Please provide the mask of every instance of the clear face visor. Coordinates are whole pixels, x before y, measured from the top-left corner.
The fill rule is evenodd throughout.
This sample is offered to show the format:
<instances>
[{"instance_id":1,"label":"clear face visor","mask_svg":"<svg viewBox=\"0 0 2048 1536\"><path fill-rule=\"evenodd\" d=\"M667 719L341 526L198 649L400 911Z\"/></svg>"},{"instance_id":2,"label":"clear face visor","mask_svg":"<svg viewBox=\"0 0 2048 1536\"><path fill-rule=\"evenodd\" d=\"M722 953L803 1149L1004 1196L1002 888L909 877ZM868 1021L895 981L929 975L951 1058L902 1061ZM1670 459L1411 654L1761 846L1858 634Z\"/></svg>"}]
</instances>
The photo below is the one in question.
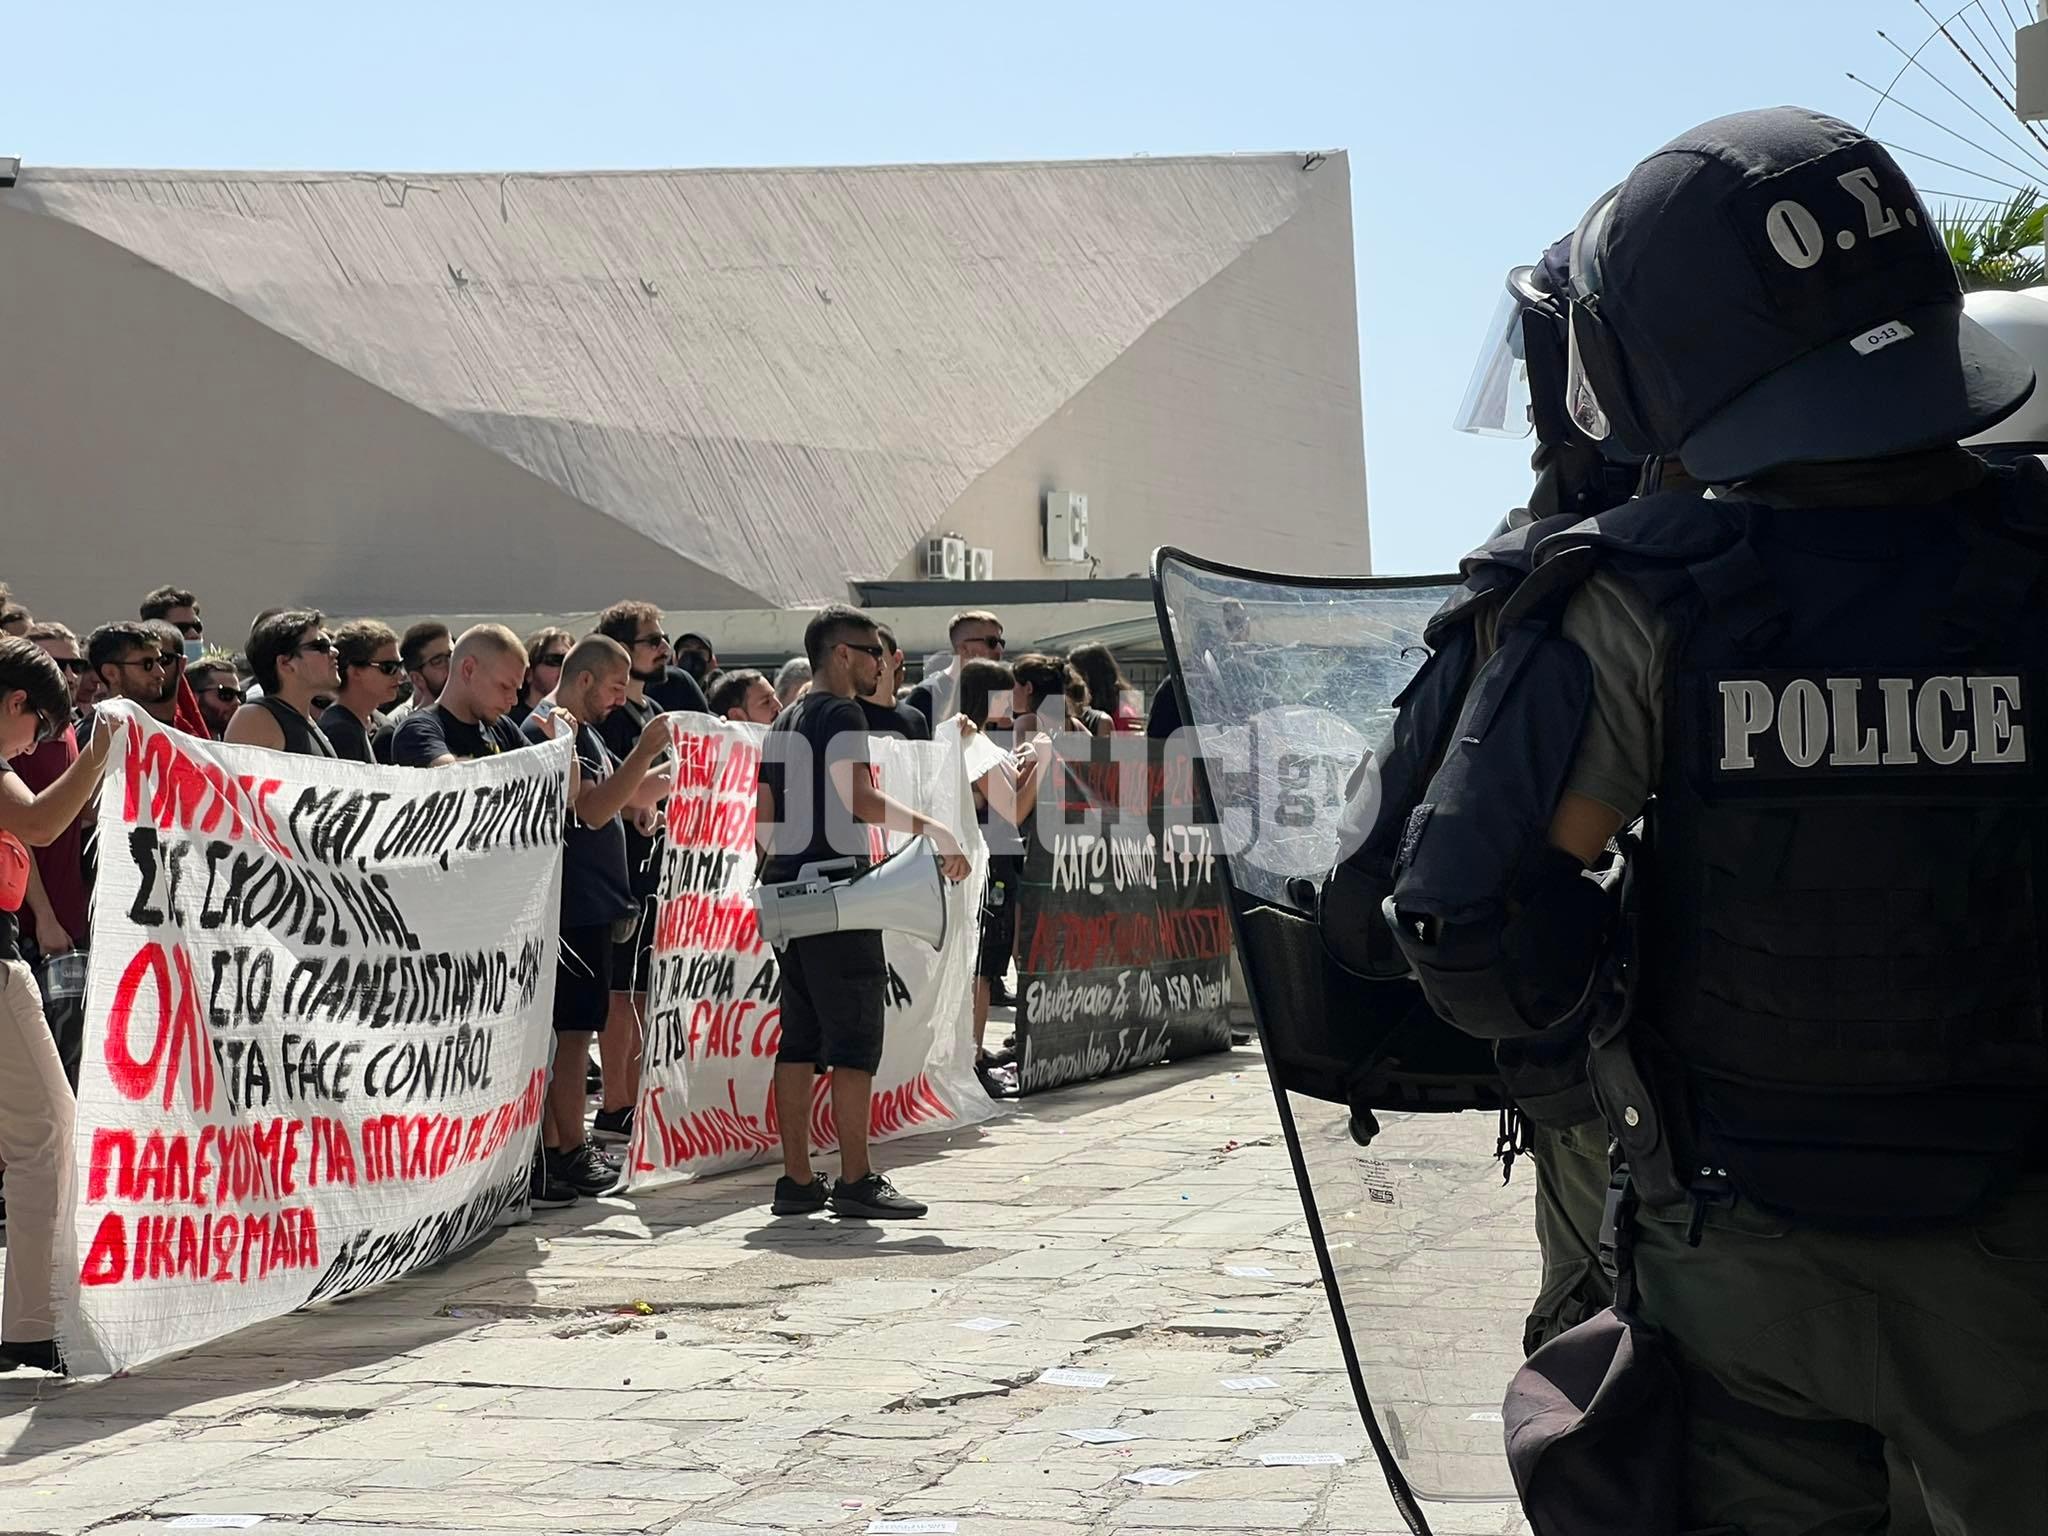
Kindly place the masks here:
<instances>
[{"instance_id":1,"label":"clear face visor","mask_svg":"<svg viewBox=\"0 0 2048 1536\"><path fill-rule=\"evenodd\" d=\"M1583 434L1595 442L1604 442L1612 434L1611 424L1583 362L1580 338L1582 326L1593 323L1578 301L1585 298L1596 298L1601 291L1600 244L1618 193L1618 186L1592 206L1573 235L1570 251L1570 299L1567 328L1568 336L1565 406L1568 417Z\"/></svg>"},{"instance_id":2,"label":"clear face visor","mask_svg":"<svg viewBox=\"0 0 2048 1536\"><path fill-rule=\"evenodd\" d=\"M1455 430L1481 435L1512 438L1527 437L1534 428L1523 334L1523 308L1511 286L1501 294L1489 324L1470 379L1453 425Z\"/></svg>"}]
</instances>

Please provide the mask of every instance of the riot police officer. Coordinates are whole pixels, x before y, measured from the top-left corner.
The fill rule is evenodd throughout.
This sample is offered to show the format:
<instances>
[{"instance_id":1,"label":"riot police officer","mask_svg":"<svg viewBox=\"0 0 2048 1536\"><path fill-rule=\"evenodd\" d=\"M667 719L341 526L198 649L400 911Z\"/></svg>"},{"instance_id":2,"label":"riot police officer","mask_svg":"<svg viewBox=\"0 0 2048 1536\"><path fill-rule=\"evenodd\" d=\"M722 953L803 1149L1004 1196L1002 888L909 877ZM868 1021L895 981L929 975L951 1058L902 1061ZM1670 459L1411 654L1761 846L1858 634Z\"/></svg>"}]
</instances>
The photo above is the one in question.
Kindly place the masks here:
<instances>
[{"instance_id":1,"label":"riot police officer","mask_svg":"<svg viewBox=\"0 0 2048 1536\"><path fill-rule=\"evenodd\" d=\"M1467 559L1467 568L1483 568L1504 554L1503 539L1523 558L1537 539L1620 505L1637 493L1646 462L1610 439L1597 441L1580 430L1565 409L1568 372L1567 288L1569 237L1554 243L1535 264L1509 271L1454 425L1474 435L1535 438L1531 464L1537 476L1527 503L1504 517L1489 544ZM1495 1053L1510 1100L1501 1141L1504 1156L1526 1151L1535 1170L1535 1231L1543 1265L1539 1285L1524 1327L1525 1354L1610 1305L1613 1288L1599 1261L1599 1234L1609 1182L1608 1140L1584 1076L1584 1034L1571 1029L1551 1038L1496 1042ZM1491 614L1482 614L1475 656L1483 662L1493 649Z\"/></svg>"},{"instance_id":2,"label":"riot police officer","mask_svg":"<svg viewBox=\"0 0 2048 1536\"><path fill-rule=\"evenodd\" d=\"M1561 630L1589 662L1593 702L1547 833L1562 859L1549 912L1573 907L1571 861L1589 864L1641 814L1645 853L1635 870L1624 1006L1596 1036L1592 1076L1632 1181L1622 1224L1643 1318L1671 1343L1688 1397L1681 1528L1769 1535L1885 1529L1888 1449L1912 1463L1943 1536L1996 1536L2040 1529L2048 1506L2048 785L2036 699L2048 681L2048 478L2037 464L1991 468L1955 445L2013 413L2034 390L2033 368L1964 315L1954 267L1920 198L1883 148L1841 122L1788 107L1719 118L1671 141L1590 210L1570 243L1567 408L1588 437L1679 459L1713 497L1654 496L1544 542L1537 563L1575 582ZM1416 944L1448 943L1435 912L1397 912Z\"/></svg>"}]
</instances>

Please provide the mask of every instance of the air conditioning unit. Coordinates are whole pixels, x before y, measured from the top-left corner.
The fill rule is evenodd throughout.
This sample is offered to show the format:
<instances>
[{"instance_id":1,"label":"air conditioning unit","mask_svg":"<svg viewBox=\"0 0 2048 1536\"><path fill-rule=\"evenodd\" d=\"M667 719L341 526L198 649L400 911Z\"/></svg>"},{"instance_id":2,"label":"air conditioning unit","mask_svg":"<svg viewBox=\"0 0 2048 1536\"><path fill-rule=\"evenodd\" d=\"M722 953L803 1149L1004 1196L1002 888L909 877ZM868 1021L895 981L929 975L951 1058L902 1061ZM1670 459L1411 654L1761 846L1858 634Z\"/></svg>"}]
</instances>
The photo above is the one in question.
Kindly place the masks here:
<instances>
[{"instance_id":1,"label":"air conditioning unit","mask_svg":"<svg viewBox=\"0 0 2048 1536\"><path fill-rule=\"evenodd\" d=\"M1072 563L1088 559L1088 500L1086 494L1070 492L1049 492L1046 499L1043 523L1043 559L1050 563Z\"/></svg>"},{"instance_id":2,"label":"air conditioning unit","mask_svg":"<svg viewBox=\"0 0 2048 1536\"><path fill-rule=\"evenodd\" d=\"M925 579L937 581L960 581L966 578L967 548L964 539L951 534L927 539L923 566Z\"/></svg>"},{"instance_id":3,"label":"air conditioning unit","mask_svg":"<svg viewBox=\"0 0 2048 1536\"><path fill-rule=\"evenodd\" d=\"M994 555L992 549L984 547L974 547L969 549L968 568L968 579L977 582L985 582L994 580Z\"/></svg>"}]
</instances>

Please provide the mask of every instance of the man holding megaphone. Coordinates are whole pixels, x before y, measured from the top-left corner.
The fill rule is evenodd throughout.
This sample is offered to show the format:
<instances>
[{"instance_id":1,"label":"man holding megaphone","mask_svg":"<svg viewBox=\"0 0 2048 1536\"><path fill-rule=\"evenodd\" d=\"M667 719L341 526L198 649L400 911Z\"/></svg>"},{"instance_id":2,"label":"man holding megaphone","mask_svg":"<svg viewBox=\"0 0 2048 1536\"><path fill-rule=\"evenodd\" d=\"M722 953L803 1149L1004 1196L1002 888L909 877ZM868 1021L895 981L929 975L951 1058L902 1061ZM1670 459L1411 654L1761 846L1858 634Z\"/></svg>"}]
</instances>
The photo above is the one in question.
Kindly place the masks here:
<instances>
[{"instance_id":1,"label":"man holding megaphone","mask_svg":"<svg viewBox=\"0 0 2048 1536\"><path fill-rule=\"evenodd\" d=\"M970 863L950 829L882 793L867 762L867 726L858 699L874 691L887 652L869 615L846 605L824 608L805 628L805 651L813 669L813 687L777 718L764 739L758 805L762 844L763 934L777 949L781 980L781 1038L775 1069L775 1099L786 1170L777 1183L772 1209L776 1215L808 1214L829 1207L840 1216L886 1219L919 1218L928 1207L903 1195L868 1163L868 1142L873 1076L881 1061L887 977L881 930L887 920L856 926L854 895L866 882L834 883L832 875L856 876L879 860L882 830L927 839L944 879L957 882L968 874ZM811 1170L808 1128L813 1076L832 1072L832 1105L841 1146L841 1176L836 1185ZM778 918L778 908L811 910L829 903L838 926ZM802 879L807 889L779 902L775 888Z\"/></svg>"}]
</instances>

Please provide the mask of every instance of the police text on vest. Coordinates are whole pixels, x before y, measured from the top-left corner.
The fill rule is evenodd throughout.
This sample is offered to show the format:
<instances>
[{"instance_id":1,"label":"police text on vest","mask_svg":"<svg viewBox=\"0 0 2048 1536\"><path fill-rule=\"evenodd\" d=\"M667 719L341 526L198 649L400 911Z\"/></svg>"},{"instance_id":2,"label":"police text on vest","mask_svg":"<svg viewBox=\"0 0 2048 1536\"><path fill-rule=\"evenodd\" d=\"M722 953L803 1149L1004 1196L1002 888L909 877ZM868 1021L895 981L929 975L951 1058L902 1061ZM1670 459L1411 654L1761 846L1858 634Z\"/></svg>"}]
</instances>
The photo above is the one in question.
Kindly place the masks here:
<instances>
[{"instance_id":1,"label":"police text on vest","mask_svg":"<svg viewBox=\"0 0 2048 1536\"><path fill-rule=\"evenodd\" d=\"M1943 769L1961 766L2018 767L2028 763L2022 680L2017 674L1806 676L1783 674L1718 680L1721 726L1719 769L1723 774L1754 774L1761 777L1828 769Z\"/></svg>"}]
</instances>

